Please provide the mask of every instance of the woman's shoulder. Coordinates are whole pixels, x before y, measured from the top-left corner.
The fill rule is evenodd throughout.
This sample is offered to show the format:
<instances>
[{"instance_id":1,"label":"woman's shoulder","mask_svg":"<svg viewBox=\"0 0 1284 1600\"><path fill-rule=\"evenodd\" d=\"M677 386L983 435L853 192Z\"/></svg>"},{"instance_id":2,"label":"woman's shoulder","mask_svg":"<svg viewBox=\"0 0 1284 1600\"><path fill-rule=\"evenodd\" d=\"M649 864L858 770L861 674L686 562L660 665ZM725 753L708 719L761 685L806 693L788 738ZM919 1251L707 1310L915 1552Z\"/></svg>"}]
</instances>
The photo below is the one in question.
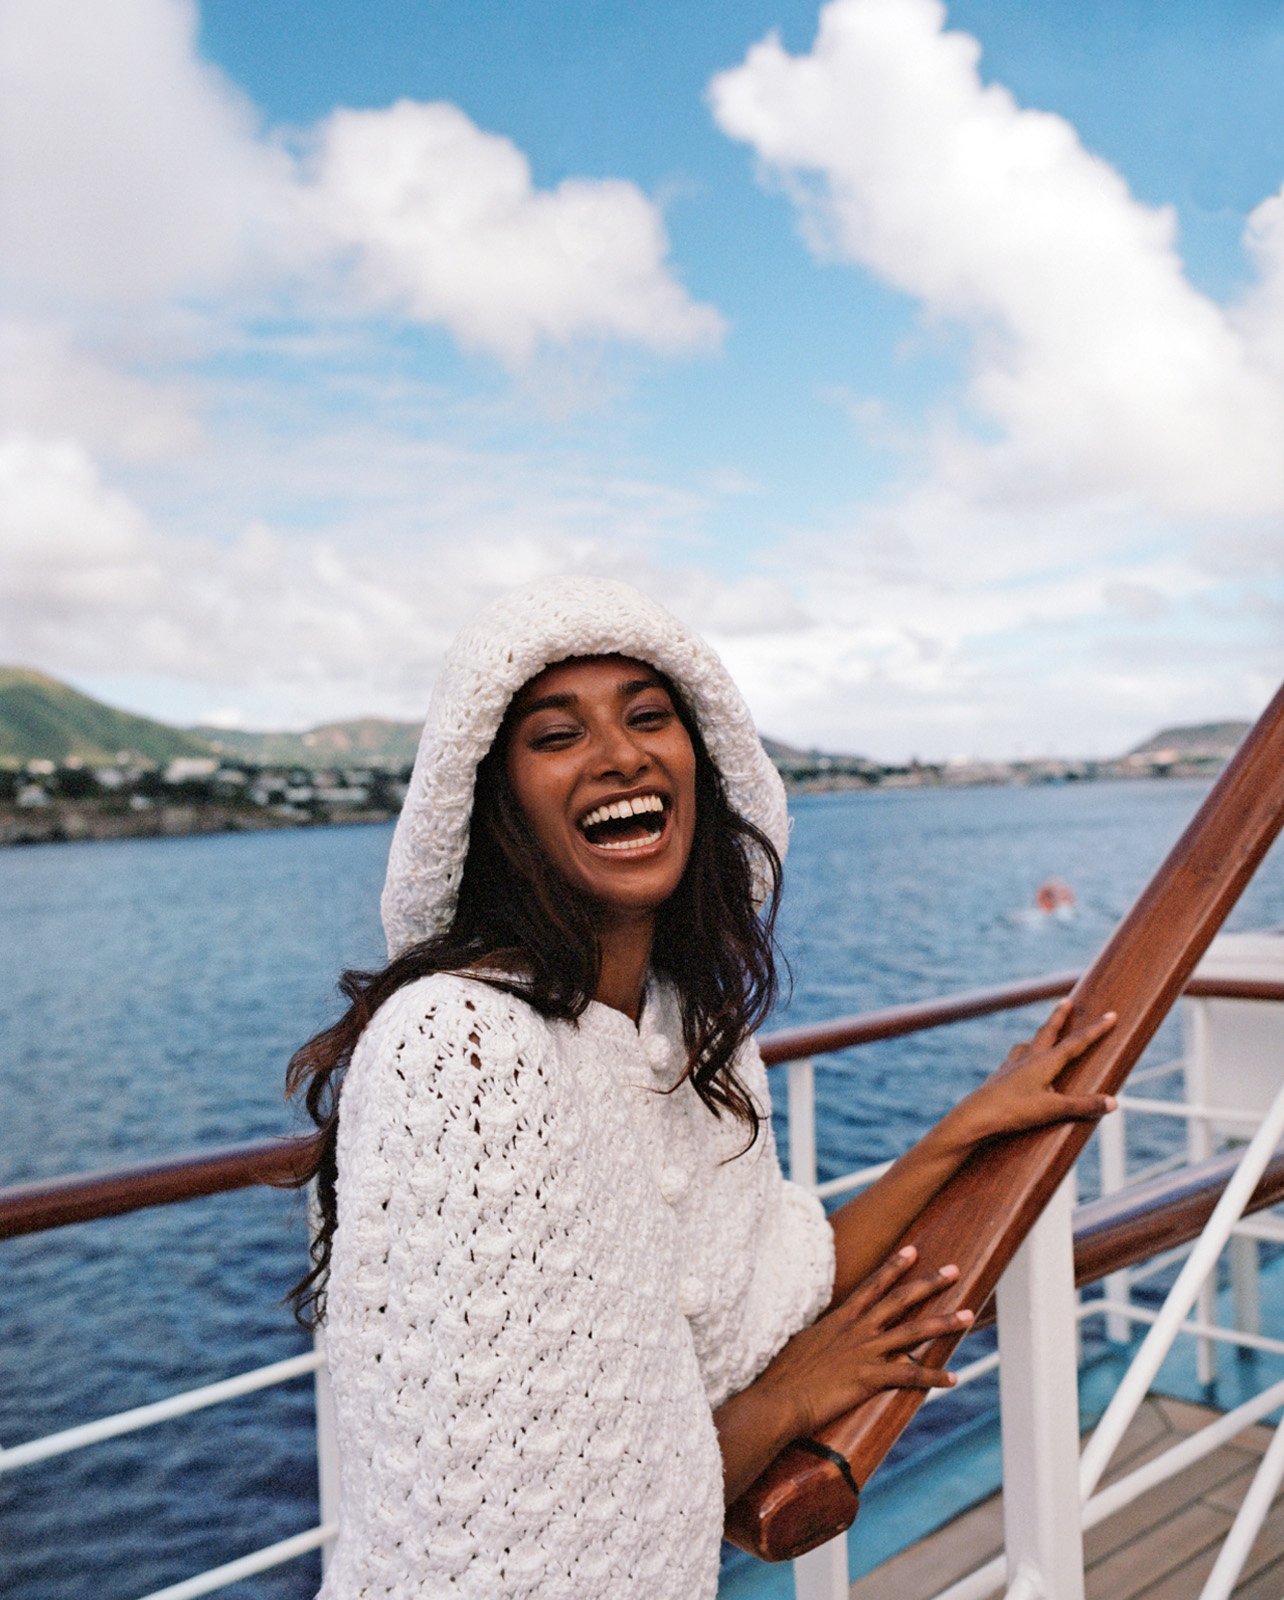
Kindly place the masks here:
<instances>
[{"instance_id":1,"label":"woman's shoulder","mask_svg":"<svg viewBox=\"0 0 1284 1600\"><path fill-rule=\"evenodd\" d=\"M362 1034L357 1053L367 1056L405 1051L407 1039L437 1049L443 1047L461 1049L467 1043L486 1046L482 1053L490 1053L502 1039L506 1055L512 1046L531 1047L545 1035L547 1023L523 998L498 984L512 981L512 974L478 970L432 973L403 984L382 1004Z\"/></svg>"}]
</instances>

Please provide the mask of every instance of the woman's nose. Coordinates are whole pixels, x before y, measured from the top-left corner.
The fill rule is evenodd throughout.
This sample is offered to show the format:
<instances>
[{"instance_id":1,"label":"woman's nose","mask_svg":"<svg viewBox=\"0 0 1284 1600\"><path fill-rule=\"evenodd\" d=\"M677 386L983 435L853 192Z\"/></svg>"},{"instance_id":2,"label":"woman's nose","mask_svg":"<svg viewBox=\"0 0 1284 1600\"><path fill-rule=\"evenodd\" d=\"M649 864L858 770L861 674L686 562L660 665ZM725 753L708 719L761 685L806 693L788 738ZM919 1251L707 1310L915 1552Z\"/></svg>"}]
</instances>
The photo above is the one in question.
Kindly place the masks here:
<instances>
[{"instance_id":1,"label":"woman's nose","mask_svg":"<svg viewBox=\"0 0 1284 1600\"><path fill-rule=\"evenodd\" d=\"M647 766L649 757L625 725L614 725L601 731L594 754L600 775L615 774L629 781Z\"/></svg>"}]
</instances>

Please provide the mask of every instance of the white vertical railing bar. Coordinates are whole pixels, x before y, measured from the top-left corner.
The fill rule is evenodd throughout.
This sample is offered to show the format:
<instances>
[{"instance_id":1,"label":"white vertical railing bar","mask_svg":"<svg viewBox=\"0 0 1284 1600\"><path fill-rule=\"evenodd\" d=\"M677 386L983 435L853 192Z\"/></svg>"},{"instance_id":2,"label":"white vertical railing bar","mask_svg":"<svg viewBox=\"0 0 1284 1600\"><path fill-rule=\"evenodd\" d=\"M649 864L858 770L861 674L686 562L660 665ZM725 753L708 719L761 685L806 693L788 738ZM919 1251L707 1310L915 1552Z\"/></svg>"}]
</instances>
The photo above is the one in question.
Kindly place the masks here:
<instances>
[{"instance_id":1,"label":"white vertical railing bar","mask_svg":"<svg viewBox=\"0 0 1284 1600\"><path fill-rule=\"evenodd\" d=\"M1080 1495L1085 1502L1096 1486L1172 1344L1175 1337L1232 1232L1284 1132L1284 1091L1281 1087L1167 1297L1159 1317L1147 1335L1083 1453L1080 1471Z\"/></svg>"},{"instance_id":2,"label":"white vertical railing bar","mask_svg":"<svg viewBox=\"0 0 1284 1600\"><path fill-rule=\"evenodd\" d=\"M1284 1422L1276 1427L1274 1436L1262 1460L1200 1596L1200 1600L1229 1600L1253 1544L1270 1510L1275 1494L1284 1478Z\"/></svg>"},{"instance_id":3,"label":"white vertical railing bar","mask_svg":"<svg viewBox=\"0 0 1284 1600\"><path fill-rule=\"evenodd\" d=\"M1183 1087L1185 1100L1206 1108L1209 1098L1211 1083L1211 1048L1210 1021L1207 1001L1188 1001L1183 1008L1187 1066ZM1206 1113L1187 1122L1187 1150L1191 1163L1205 1159L1213 1154L1213 1124ZM1196 1362L1198 1382L1206 1386L1216 1380L1216 1350L1212 1343L1203 1339L1197 1346ZM1206 1323L1216 1321L1216 1277L1211 1274L1200 1288L1198 1297L1199 1319Z\"/></svg>"},{"instance_id":4,"label":"white vertical railing bar","mask_svg":"<svg viewBox=\"0 0 1284 1600\"><path fill-rule=\"evenodd\" d=\"M142 1600L192 1600L296 1558L332 1540L336 1536L337 1527L324 1525L266 1547L251 1554L145 1596Z\"/></svg>"},{"instance_id":5,"label":"white vertical railing bar","mask_svg":"<svg viewBox=\"0 0 1284 1600\"><path fill-rule=\"evenodd\" d=\"M1261 1312L1259 1270L1259 1248L1256 1239L1236 1231L1229 1244L1232 1311L1233 1327L1248 1333L1259 1333L1261 1326Z\"/></svg>"},{"instance_id":6,"label":"white vertical railing bar","mask_svg":"<svg viewBox=\"0 0 1284 1600\"><path fill-rule=\"evenodd\" d=\"M1006 1600L1046 1600L1046 1592L1037 1573L1031 1567L1023 1566L1019 1571L1007 1590Z\"/></svg>"},{"instance_id":7,"label":"white vertical railing bar","mask_svg":"<svg viewBox=\"0 0 1284 1600\"><path fill-rule=\"evenodd\" d=\"M339 1518L339 1462L334 1405L331 1381L325 1357L324 1333L319 1327L313 1337L319 1360L315 1378L315 1408L319 1498L319 1520L322 1525L337 1526ZM322 1547L322 1565L324 1573L330 1553L328 1545Z\"/></svg>"},{"instance_id":8,"label":"white vertical railing bar","mask_svg":"<svg viewBox=\"0 0 1284 1600\"><path fill-rule=\"evenodd\" d=\"M814 1067L811 1058L800 1058L787 1064L788 1144L791 1181L814 1189L817 1184L814 1083Z\"/></svg>"},{"instance_id":9,"label":"white vertical railing bar","mask_svg":"<svg viewBox=\"0 0 1284 1600\"><path fill-rule=\"evenodd\" d=\"M790 1180L817 1190L817 1173L815 1122L814 1067L811 1058L800 1058L787 1064L788 1141ZM847 1537L844 1533L792 1561L795 1600L847 1600L849 1581Z\"/></svg>"},{"instance_id":10,"label":"white vertical railing bar","mask_svg":"<svg viewBox=\"0 0 1284 1600\"><path fill-rule=\"evenodd\" d=\"M842 1535L795 1559L792 1564L795 1600L847 1600L850 1585L846 1536Z\"/></svg>"},{"instance_id":11,"label":"white vertical railing bar","mask_svg":"<svg viewBox=\"0 0 1284 1600\"><path fill-rule=\"evenodd\" d=\"M1101 1180L1102 1195L1116 1193L1127 1184L1125 1112L1121 1107L1114 1116L1105 1118L1098 1130ZM1127 1268L1107 1276L1105 1283L1106 1298L1116 1301L1129 1301L1131 1297L1131 1278ZM1107 1339L1114 1343L1127 1343L1131 1333L1131 1327L1127 1320L1113 1313L1107 1315L1105 1331Z\"/></svg>"},{"instance_id":12,"label":"white vertical railing bar","mask_svg":"<svg viewBox=\"0 0 1284 1600\"><path fill-rule=\"evenodd\" d=\"M1076 1505L1079 1445L1073 1240L1073 1188L1070 1174L1058 1188L1000 1280L996 1293L1000 1351L1000 1405L1003 1457L1005 1551L1011 1594L1038 1594L1042 1600L1084 1600L1082 1529L1078 1515L1065 1512Z\"/></svg>"},{"instance_id":13,"label":"white vertical railing bar","mask_svg":"<svg viewBox=\"0 0 1284 1600\"><path fill-rule=\"evenodd\" d=\"M0 1473L5 1472L137 1430L304 1375L315 1370L319 1359L315 1352L309 1352L216 1383L4 1449L0 1449Z\"/></svg>"}]
</instances>

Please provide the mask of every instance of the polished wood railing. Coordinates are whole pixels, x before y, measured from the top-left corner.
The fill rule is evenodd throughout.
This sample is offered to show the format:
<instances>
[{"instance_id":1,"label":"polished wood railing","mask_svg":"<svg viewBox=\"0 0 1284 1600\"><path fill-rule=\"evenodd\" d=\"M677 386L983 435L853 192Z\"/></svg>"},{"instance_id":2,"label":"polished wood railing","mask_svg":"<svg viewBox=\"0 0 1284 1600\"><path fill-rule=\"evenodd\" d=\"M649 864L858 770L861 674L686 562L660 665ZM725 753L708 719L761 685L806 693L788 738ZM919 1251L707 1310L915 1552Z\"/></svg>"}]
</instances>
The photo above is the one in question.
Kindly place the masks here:
<instances>
[{"instance_id":1,"label":"polished wood railing","mask_svg":"<svg viewBox=\"0 0 1284 1600\"><path fill-rule=\"evenodd\" d=\"M34 1180L0 1189L0 1240L260 1185L290 1185L309 1167L316 1135L306 1134L208 1149L104 1171ZM1014 1009L1071 992L1080 975L1069 970L835 1020L823 1024L779 1030L760 1039L762 1058L771 1066ZM1284 981L1194 977L1183 990L1188 998L1216 998L1284 1002Z\"/></svg>"},{"instance_id":2,"label":"polished wood railing","mask_svg":"<svg viewBox=\"0 0 1284 1600\"><path fill-rule=\"evenodd\" d=\"M1229 762L1187 829L1106 946L1073 988L1072 1027L1114 1010L1119 1023L1063 1074L1060 1086L1072 1094L1115 1093L1159 1026L1284 823L1284 687ZM985 1306L1002 1273L1091 1135L1091 1124L1070 1123L1014 1137L976 1153L938 1194L904 1236L927 1271L955 1262L960 1276L940 1308ZM883 1392L821 1430L807 1445L791 1445L728 1511L727 1534L735 1542L766 1560L792 1559L844 1531L856 1517L860 1490L922 1403L925 1391L902 1389ZM961 1334L936 1340L921 1357L929 1365L944 1365Z\"/></svg>"}]
</instances>

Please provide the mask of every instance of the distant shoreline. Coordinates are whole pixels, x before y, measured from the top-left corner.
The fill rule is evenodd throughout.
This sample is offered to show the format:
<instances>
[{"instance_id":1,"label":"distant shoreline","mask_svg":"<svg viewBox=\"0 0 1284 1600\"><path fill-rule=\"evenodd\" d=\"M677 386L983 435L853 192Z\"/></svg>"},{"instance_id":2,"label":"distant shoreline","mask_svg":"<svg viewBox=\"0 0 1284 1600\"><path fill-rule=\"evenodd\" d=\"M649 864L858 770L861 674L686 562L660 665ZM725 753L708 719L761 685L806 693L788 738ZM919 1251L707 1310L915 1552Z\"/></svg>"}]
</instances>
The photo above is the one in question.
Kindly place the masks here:
<instances>
[{"instance_id":1,"label":"distant shoreline","mask_svg":"<svg viewBox=\"0 0 1284 1600\"><path fill-rule=\"evenodd\" d=\"M336 809L323 816L285 817L268 809L225 806L214 803L195 805L158 805L147 811L109 812L63 802L33 812L0 806L0 848L19 848L32 845L144 838L175 838L266 831L324 828L339 825L388 823L395 820L396 812L385 810L341 811Z\"/></svg>"},{"instance_id":2,"label":"distant shoreline","mask_svg":"<svg viewBox=\"0 0 1284 1600\"><path fill-rule=\"evenodd\" d=\"M395 822L398 812L389 808L332 808L289 816L269 807L224 804L217 801L160 803L143 810L109 808L86 802L58 800L35 810L0 804L0 849L46 844L145 838L175 838ZM1052 780L1014 781L997 777L974 778L967 782L933 780L868 782L838 773L785 782L789 795L805 795L844 792L898 792L929 789L934 791L1005 787L1024 788L1142 781L1142 777L1157 781L1196 778L1210 780L1216 773L1182 771L1121 776L1117 771Z\"/></svg>"}]
</instances>

